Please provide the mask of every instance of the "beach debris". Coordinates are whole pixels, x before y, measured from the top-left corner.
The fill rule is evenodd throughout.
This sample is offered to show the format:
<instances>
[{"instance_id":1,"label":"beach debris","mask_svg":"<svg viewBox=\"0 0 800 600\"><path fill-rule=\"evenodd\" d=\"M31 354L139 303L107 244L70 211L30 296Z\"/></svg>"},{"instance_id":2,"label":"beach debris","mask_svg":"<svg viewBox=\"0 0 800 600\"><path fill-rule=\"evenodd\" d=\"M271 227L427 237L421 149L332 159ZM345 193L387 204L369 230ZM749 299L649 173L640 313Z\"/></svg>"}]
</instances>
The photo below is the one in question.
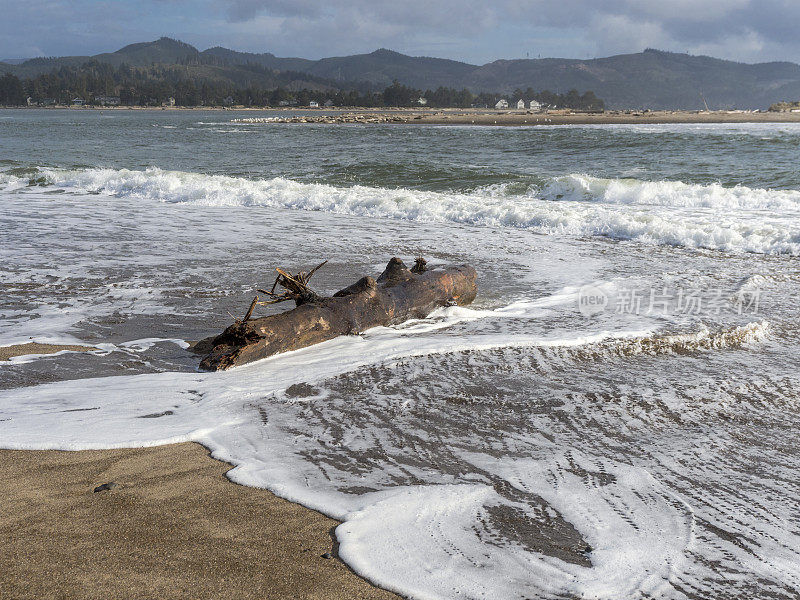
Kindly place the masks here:
<instances>
[{"instance_id":1,"label":"beach debris","mask_svg":"<svg viewBox=\"0 0 800 600\"><path fill-rule=\"evenodd\" d=\"M410 269L412 273L420 274L425 272L427 269L427 261L422 257L416 257L414 266Z\"/></svg>"},{"instance_id":2,"label":"beach debris","mask_svg":"<svg viewBox=\"0 0 800 600\"><path fill-rule=\"evenodd\" d=\"M274 283L270 291L259 289L259 292L267 294L272 299L259 303L263 305L278 303L289 300L295 300L297 307L304 303L319 300L319 296L308 287L308 283L314 273L329 261L325 260L307 273L303 272L292 275L279 268L275 269L279 274ZM286 290L283 294L276 294L275 290L278 285Z\"/></svg>"},{"instance_id":3,"label":"beach debris","mask_svg":"<svg viewBox=\"0 0 800 600\"><path fill-rule=\"evenodd\" d=\"M278 276L270 290L259 289L269 300L254 299L243 320L237 320L220 335L202 342L204 348L212 348L200 363L200 369L212 371L223 370L281 353L306 347L344 335L358 334L373 327L396 325L412 318L424 318L438 307L470 304L477 293L476 272L471 266L463 265L429 269L424 258L419 257L411 270L398 258L392 258L377 279L367 276L329 297L321 296L309 288L309 279L327 260L308 272L293 274L278 268ZM296 307L286 312L253 319L256 306L273 304L294 299ZM275 292L279 286L286 291Z\"/></svg>"},{"instance_id":4,"label":"beach debris","mask_svg":"<svg viewBox=\"0 0 800 600\"><path fill-rule=\"evenodd\" d=\"M121 487L119 483L113 482L109 482L99 485L94 488L93 492L96 493L108 491Z\"/></svg>"},{"instance_id":5,"label":"beach debris","mask_svg":"<svg viewBox=\"0 0 800 600\"><path fill-rule=\"evenodd\" d=\"M332 559L333 557L332 553L328 552L326 552L322 554L321 557L325 559Z\"/></svg>"},{"instance_id":6,"label":"beach debris","mask_svg":"<svg viewBox=\"0 0 800 600\"><path fill-rule=\"evenodd\" d=\"M296 274L290 274L279 268L275 269L279 274L269 292L263 289L256 290L269 296L271 300L261 301L257 294L254 298L241 322L247 322L251 318L256 306L261 305L263 306L283 302L289 300L294 300L298 306L303 303L319 299L319 298L308 286L308 282L316 271L329 261L326 260L307 273L303 272ZM275 288L280 285L287 291L281 294L275 293Z\"/></svg>"}]
</instances>

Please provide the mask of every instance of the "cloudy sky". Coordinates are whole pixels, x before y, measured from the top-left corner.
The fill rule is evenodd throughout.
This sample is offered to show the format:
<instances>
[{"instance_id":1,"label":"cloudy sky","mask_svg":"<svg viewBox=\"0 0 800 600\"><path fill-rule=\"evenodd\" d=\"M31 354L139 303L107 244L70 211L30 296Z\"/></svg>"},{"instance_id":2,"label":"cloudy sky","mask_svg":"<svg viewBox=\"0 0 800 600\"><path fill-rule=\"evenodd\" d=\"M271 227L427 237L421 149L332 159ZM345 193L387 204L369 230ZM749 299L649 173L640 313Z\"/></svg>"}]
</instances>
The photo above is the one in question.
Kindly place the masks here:
<instances>
[{"instance_id":1,"label":"cloudy sky","mask_svg":"<svg viewBox=\"0 0 800 600\"><path fill-rule=\"evenodd\" d=\"M498 59L549 56L584 58L639 51L647 47L715 56L750 62L782 59L800 63L800 0L403 0L141 0L7 0L0 19L0 59L75 54L85 55L115 50L129 43L152 40L164 35L185 41L203 49L217 45L239 50L312 58L359 53L385 47L409 54L444 57L480 64Z\"/></svg>"}]
</instances>

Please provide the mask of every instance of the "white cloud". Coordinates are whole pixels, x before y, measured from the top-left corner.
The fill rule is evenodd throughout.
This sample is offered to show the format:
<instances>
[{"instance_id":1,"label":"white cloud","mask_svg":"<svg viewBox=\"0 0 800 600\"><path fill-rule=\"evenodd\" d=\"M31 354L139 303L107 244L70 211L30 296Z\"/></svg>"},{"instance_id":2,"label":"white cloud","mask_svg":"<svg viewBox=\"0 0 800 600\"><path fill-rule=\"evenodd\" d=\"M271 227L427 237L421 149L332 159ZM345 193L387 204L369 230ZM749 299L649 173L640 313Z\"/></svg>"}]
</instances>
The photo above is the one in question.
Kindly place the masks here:
<instances>
[{"instance_id":1,"label":"white cloud","mask_svg":"<svg viewBox=\"0 0 800 600\"><path fill-rule=\"evenodd\" d=\"M669 36L665 33L661 25L657 22L636 20L624 15L599 15L592 24L590 28L591 36L596 42L598 56L605 56L615 54L637 52L649 47L654 48L661 48L670 43Z\"/></svg>"},{"instance_id":2,"label":"white cloud","mask_svg":"<svg viewBox=\"0 0 800 600\"><path fill-rule=\"evenodd\" d=\"M412 54L425 54L481 63L500 58L518 58L526 55L586 57L639 51L647 47L706 54L745 61L788 60L800 62L800 38L795 31L800 18L800 0L518 0L325 0L140 0L136 4L104 0L29 0L7 4L0 22L0 55L11 56L41 52L52 55L99 53L116 49L125 44L170 35L201 47L220 45L242 50L312 58L372 51L381 46Z\"/></svg>"},{"instance_id":3,"label":"white cloud","mask_svg":"<svg viewBox=\"0 0 800 600\"><path fill-rule=\"evenodd\" d=\"M759 59L757 58L763 56L767 45L762 37L754 31L750 30L738 35L734 35L728 36L714 42L697 44L690 48L690 52L693 54L721 57L744 62Z\"/></svg>"}]
</instances>

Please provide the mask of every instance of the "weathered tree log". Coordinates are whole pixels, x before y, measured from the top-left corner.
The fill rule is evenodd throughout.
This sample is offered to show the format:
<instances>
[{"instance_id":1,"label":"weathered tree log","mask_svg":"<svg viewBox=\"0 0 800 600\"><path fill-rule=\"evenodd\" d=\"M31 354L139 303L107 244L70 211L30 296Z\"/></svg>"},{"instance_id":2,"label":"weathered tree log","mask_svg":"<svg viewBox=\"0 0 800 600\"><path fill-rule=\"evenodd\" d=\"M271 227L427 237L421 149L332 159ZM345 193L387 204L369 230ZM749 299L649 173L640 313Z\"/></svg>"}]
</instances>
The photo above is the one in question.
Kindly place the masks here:
<instances>
[{"instance_id":1,"label":"weathered tree log","mask_svg":"<svg viewBox=\"0 0 800 600\"><path fill-rule=\"evenodd\" d=\"M455 266L442 269L427 270L419 260L413 273L399 258L392 258L385 270L377 279L367 276L330 297L316 297L298 304L296 308L283 313L234 323L212 341L213 349L200 363L200 368L206 370L223 370L284 352L299 349L343 335L360 333L372 327L398 324L412 318L424 318L440 306L470 304L474 299L477 291L475 270L469 266Z\"/></svg>"}]
</instances>

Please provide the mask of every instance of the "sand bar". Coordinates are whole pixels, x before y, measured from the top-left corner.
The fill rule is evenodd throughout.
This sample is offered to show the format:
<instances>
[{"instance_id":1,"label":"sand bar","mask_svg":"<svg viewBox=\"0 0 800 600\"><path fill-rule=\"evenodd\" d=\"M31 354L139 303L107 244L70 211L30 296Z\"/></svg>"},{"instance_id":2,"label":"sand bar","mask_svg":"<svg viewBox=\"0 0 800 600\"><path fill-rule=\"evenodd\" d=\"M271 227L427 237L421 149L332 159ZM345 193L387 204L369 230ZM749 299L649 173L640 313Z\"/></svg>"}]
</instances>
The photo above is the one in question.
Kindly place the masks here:
<instances>
[{"instance_id":1,"label":"sand bar","mask_svg":"<svg viewBox=\"0 0 800 600\"><path fill-rule=\"evenodd\" d=\"M603 113L584 113L564 111L537 112L531 111L493 111L482 109L468 110L446 109L433 111L393 110L354 110L335 114L310 111L296 111L288 115L239 117L232 120L238 123L307 123L330 124L406 124L439 125L516 126L639 124L680 124L791 123L800 123L800 113L787 112L689 111L611 111Z\"/></svg>"}]
</instances>

